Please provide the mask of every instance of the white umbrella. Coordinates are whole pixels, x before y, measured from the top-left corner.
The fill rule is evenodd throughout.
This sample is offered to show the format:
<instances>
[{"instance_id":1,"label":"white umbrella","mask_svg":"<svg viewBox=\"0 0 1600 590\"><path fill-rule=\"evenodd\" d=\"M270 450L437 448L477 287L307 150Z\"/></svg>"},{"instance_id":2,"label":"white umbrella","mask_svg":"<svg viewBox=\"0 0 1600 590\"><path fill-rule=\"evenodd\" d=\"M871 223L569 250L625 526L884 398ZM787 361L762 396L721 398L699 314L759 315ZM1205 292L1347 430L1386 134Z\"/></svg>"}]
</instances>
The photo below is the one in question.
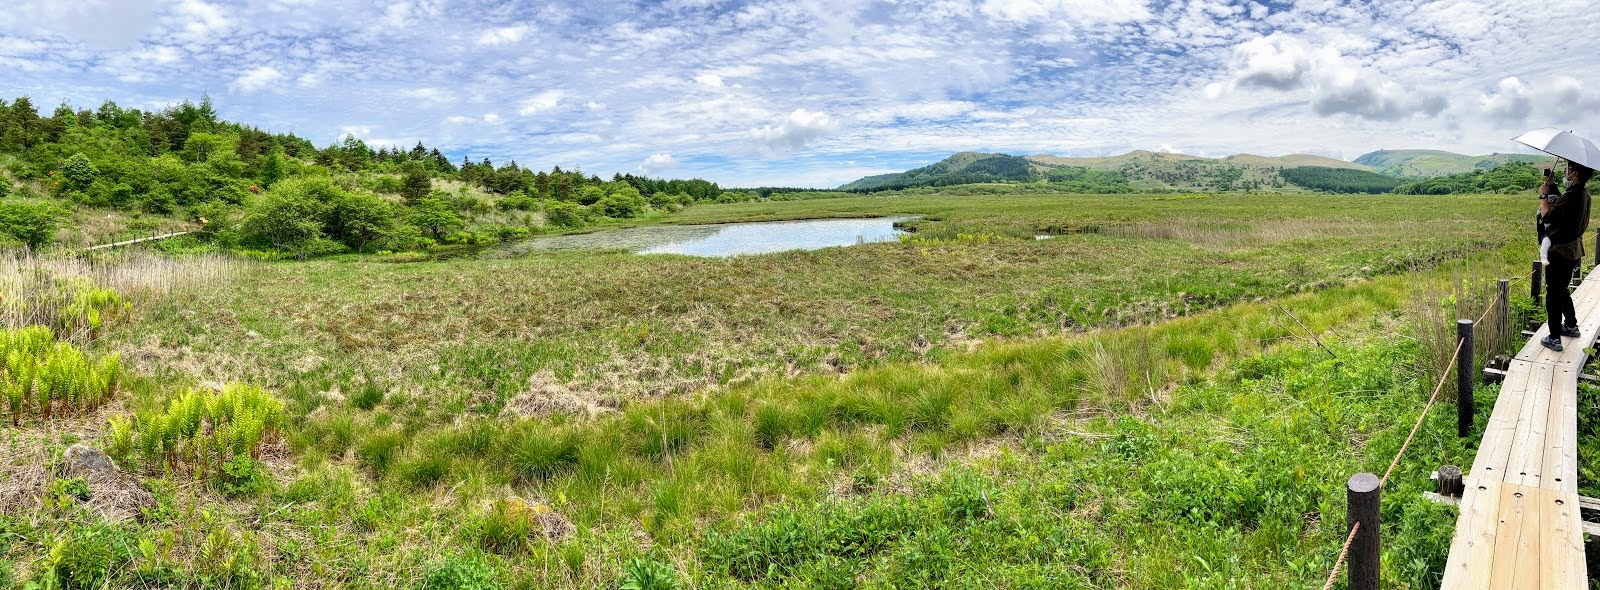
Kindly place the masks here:
<instances>
[{"instance_id":1,"label":"white umbrella","mask_svg":"<svg viewBox=\"0 0 1600 590\"><path fill-rule=\"evenodd\" d=\"M1579 164L1592 169L1600 168L1600 149L1593 143L1568 131L1564 131L1554 128L1543 128L1524 133L1512 140L1545 153Z\"/></svg>"}]
</instances>

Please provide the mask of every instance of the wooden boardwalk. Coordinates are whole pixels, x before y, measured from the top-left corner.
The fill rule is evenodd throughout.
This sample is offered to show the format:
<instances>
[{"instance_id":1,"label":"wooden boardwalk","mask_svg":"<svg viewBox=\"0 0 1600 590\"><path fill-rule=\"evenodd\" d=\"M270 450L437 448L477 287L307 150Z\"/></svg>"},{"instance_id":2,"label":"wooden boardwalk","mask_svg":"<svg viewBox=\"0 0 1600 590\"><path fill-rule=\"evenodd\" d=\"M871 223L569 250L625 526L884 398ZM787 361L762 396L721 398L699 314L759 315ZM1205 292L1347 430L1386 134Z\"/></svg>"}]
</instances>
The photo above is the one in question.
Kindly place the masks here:
<instances>
[{"instance_id":1,"label":"wooden boardwalk","mask_svg":"<svg viewBox=\"0 0 1600 590\"><path fill-rule=\"evenodd\" d=\"M85 251L92 251L136 244L149 241L160 240L185 235L192 232L187 231L170 233L152 236L130 240L93 246L86 248Z\"/></svg>"},{"instance_id":2,"label":"wooden boardwalk","mask_svg":"<svg viewBox=\"0 0 1600 590\"><path fill-rule=\"evenodd\" d=\"M1473 464L1464 477L1460 511L1443 581L1442 588L1587 588L1587 580L1577 472L1577 382L1588 356L1583 349L1592 345L1600 328L1600 272L1597 268L1573 294L1582 337L1563 339L1565 351L1557 354L1538 343L1549 331L1543 326L1511 362Z\"/></svg>"}]
</instances>

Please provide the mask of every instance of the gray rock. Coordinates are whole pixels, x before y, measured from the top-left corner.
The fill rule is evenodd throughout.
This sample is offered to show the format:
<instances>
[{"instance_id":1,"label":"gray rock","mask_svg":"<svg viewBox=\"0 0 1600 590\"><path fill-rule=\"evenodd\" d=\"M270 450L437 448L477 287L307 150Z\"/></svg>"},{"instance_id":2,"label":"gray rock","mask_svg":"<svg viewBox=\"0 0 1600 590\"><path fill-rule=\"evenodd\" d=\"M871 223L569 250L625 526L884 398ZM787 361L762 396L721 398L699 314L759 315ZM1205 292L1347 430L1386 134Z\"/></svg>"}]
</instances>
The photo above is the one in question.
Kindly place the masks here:
<instances>
[{"instance_id":1,"label":"gray rock","mask_svg":"<svg viewBox=\"0 0 1600 590\"><path fill-rule=\"evenodd\" d=\"M96 476L117 473L118 469L112 460L101 450L81 444L75 444L64 452L62 463L59 469L58 475L65 478L80 477L91 479Z\"/></svg>"}]
</instances>

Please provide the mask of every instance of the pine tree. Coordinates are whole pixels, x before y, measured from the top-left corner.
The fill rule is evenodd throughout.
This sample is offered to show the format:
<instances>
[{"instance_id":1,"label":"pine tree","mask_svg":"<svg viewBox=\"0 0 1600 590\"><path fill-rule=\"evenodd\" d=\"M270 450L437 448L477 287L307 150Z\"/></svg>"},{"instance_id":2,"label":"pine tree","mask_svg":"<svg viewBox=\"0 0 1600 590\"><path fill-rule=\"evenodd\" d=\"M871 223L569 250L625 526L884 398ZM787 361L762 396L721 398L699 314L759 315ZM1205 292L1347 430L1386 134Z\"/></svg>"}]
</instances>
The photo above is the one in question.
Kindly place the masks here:
<instances>
[{"instance_id":1,"label":"pine tree","mask_svg":"<svg viewBox=\"0 0 1600 590\"><path fill-rule=\"evenodd\" d=\"M403 185L400 193L408 203L415 203L427 197L432 189L431 179L422 165L417 162L408 162L403 167Z\"/></svg>"}]
</instances>

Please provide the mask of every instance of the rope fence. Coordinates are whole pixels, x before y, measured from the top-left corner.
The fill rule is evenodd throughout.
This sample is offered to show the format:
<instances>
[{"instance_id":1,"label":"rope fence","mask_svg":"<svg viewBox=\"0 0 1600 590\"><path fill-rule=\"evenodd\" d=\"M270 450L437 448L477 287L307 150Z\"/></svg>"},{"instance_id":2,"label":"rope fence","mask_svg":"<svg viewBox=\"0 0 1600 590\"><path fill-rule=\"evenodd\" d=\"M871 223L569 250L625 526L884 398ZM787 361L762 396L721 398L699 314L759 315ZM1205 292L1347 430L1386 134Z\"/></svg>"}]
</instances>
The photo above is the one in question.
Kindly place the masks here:
<instances>
[{"instance_id":1,"label":"rope fence","mask_svg":"<svg viewBox=\"0 0 1600 590\"><path fill-rule=\"evenodd\" d=\"M1458 330L1458 342L1454 352L1444 368L1428 401L1405 440L1374 489L1356 489L1356 481L1365 474L1360 474L1352 478L1349 488L1350 518L1355 518L1355 505L1359 497L1364 504L1370 502L1371 514L1375 522L1378 493L1391 477L1441 394L1452 372L1463 364L1461 357L1465 349L1471 354L1472 327L1483 324L1494 310L1502 309L1509 313L1509 303L1506 299L1506 291L1501 291L1492 298L1476 322L1466 326L1465 330ZM1358 519L1351 522L1351 528L1325 583L1323 590L1331 590L1341 570L1348 561L1351 549L1361 528L1362 520ZM1370 549L1375 559L1377 550L1376 529L1366 535L1371 538ZM1371 587L1377 587L1376 572L1376 559L1371 566ZM1537 268L1528 275L1507 283L1531 279L1540 272ZM1470 401L1470 382L1462 396L1463 401ZM1464 382L1471 375L1459 374ZM1463 410L1463 415L1470 417L1469 410ZM1466 324L1467 320L1461 320L1459 324ZM1358 585L1352 581L1352 589Z\"/></svg>"}]
</instances>

